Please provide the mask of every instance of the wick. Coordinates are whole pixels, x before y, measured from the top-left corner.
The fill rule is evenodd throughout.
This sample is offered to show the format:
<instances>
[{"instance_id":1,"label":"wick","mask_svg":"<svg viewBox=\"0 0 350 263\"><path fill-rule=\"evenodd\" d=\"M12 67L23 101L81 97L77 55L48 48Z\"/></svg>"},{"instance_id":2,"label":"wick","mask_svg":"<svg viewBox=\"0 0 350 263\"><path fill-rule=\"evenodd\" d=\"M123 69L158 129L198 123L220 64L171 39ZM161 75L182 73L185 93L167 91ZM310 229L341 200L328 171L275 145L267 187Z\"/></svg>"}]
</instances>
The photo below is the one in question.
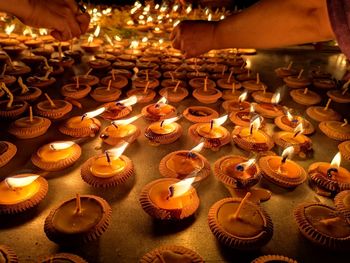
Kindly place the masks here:
<instances>
[{"instance_id":1,"label":"wick","mask_svg":"<svg viewBox=\"0 0 350 263\"><path fill-rule=\"evenodd\" d=\"M206 93L207 89L208 77L206 77L204 81L204 90Z\"/></svg>"},{"instance_id":2,"label":"wick","mask_svg":"<svg viewBox=\"0 0 350 263\"><path fill-rule=\"evenodd\" d=\"M172 72L169 72L170 76L171 76L172 82L175 82L174 76Z\"/></svg>"},{"instance_id":3,"label":"wick","mask_svg":"<svg viewBox=\"0 0 350 263\"><path fill-rule=\"evenodd\" d=\"M348 89L348 87L347 87L343 90L342 95L345 95L347 93Z\"/></svg>"},{"instance_id":4,"label":"wick","mask_svg":"<svg viewBox=\"0 0 350 263\"><path fill-rule=\"evenodd\" d=\"M227 80L227 83L230 83L233 73L233 70L231 70L229 76Z\"/></svg>"},{"instance_id":5,"label":"wick","mask_svg":"<svg viewBox=\"0 0 350 263\"><path fill-rule=\"evenodd\" d=\"M5 62L1 75L1 77L4 77L7 67L7 65Z\"/></svg>"},{"instance_id":6,"label":"wick","mask_svg":"<svg viewBox=\"0 0 350 263\"><path fill-rule=\"evenodd\" d=\"M344 119L344 123L340 125L342 126L340 127L345 127L348 123L347 119Z\"/></svg>"},{"instance_id":7,"label":"wick","mask_svg":"<svg viewBox=\"0 0 350 263\"><path fill-rule=\"evenodd\" d=\"M20 85L21 89L21 94L24 94L28 92L29 91L28 87L24 84L22 79L20 76L18 79L18 84Z\"/></svg>"},{"instance_id":8,"label":"wick","mask_svg":"<svg viewBox=\"0 0 350 263\"><path fill-rule=\"evenodd\" d=\"M298 131L294 133L293 138L294 138L300 134L300 131Z\"/></svg>"},{"instance_id":9,"label":"wick","mask_svg":"<svg viewBox=\"0 0 350 263\"><path fill-rule=\"evenodd\" d=\"M281 167L284 163L285 164L286 161L288 157L288 155L284 155L286 156L283 156L281 162Z\"/></svg>"},{"instance_id":10,"label":"wick","mask_svg":"<svg viewBox=\"0 0 350 263\"><path fill-rule=\"evenodd\" d=\"M107 90L108 91L109 91L111 87L112 79L110 79L108 83Z\"/></svg>"},{"instance_id":11,"label":"wick","mask_svg":"<svg viewBox=\"0 0 350 263\"><path fill-rule=\"evenodd\" d=\"M71 38L70 45L70 49L71 53L73 50L73 46L74 42L73 44L74 40L72 39Z\"/></svg>"},{"instance_id":12,"label":"wick","mask_svg":"<svg viewBox=\"0 0 350 263\"><path fill-rule=\"evenodd\" d=\"M32 106L30 106L29 109L29 118L30 122L33 122L33 113Z\"/></svg>"},{"instance_id":13,"label":"wick","mask_svg":"<svg viewBox=\"0 0 350 263\"><path fill-rule=\"evenodd\" d=\"M85 76L87 76L91 73L93 69L91 67L85 74Z\"/></svg>"},{"instance_id":14,"label":"wick","mask_svg":"<svg viewBox=\"0 0 350 263\"><path fill-rule=\"evenodd\" d=\"M250 69L248 69L247 74L248 79L250 76Z\"/></svg>"},{"instance_id":15,"label":"wick","mask_svg":"<svg viewBox=\"0 0 350 263\"><path fill-rule=\"evenodd\" d=\"M46 98L49 102L52 107L56 107L55 103L53 101L46 92L45 94L44 92L44 94Z\"/></svg>"},{"instance_id":16,"label":"wick","mask_svg":"<svg viewBox=\"0 0 350 263\"><path fill-rule=\"evenodd\" d=\"M210 123L210 130L212 130L213 129L214 121L215 120L211 120Z\"/></svg>"},{"instance_id":17,"label":"wick","mask_svg":"<svg viewBox=\"0 0 350 263\"><path fill-rule=\"evenodd\" d=\"M162 127L164 123L164 119L162 122L161 120L160 127Z\"/></svg>"},{"instance_id":18,"label":"wick","mask_svg":"<svg viewBox=\"0 0 350 263\"><path fill-rule=\"evenodd\" d=\"M105 155L108 163L110 164L111 162L110 155L109 157L108 151L105 151Z\"/></svg>"},{"instance_id":19,"label":"wick","mask_svg":"<svg viewBox=\"0 0 350 263\"><path fill-rule=\"evenodd\" d=\"M239 214L243 206L247 200L251 195L250 191L249 193L248 191L245 196L242 200L234 214L233 213L232 219L237 219L239 218Z\"/></svg>"},{"instance_id":20,"label":"wick","mask_svg":"<svg viewBox=\"0 0 350 263\"><path fill-rule=\"evenodd\" d=\"M251 125L250 128L250 135L252 135L253 131L253 126L255 125Z\"/></svg>"},{"instance_id":21,"label":"wick","mask_svg":"<svg viewBox=\"0 0 350 263\"><path fill-rule=\"evenodd\" d=\"M1 88L5 91L9 98L9 102L7 104L7 108L11 108L14 100L14 97L10 90L6 87L5 83L2 83L2 84Z\"/></svg>"},{"instance_id":22,"label":"wick","mask_svg":"<svg viewBox=\"0 0 350 263\"><path fill-rule=\"evenodd\" d=\"M76 209L75 213L77 214L81 214L81 200L80 195L78 192L76 195Z\"/></svg>"},{"instance_id":23,"label":"wick","mask_svg":"<svg viewBox=\"0 0 350 263\"><path fill-rule=\"evenodd\" d=\"M174 90L172 91L177 92L177 90L181 82L180 80L179 80L174 88Z\"/></svg>"},{"instance_id":24,"label":"wick","mask_svg":"<svg viewBox=\"0 0 350 263\"><path fill-rule=\"evenodd\" d=\"M233 81L232 84L232 94L236 93L235 92L236 83Z\"/></svg>"},{"instance_id":25,"label":"wick","mask_svg":"<svg viewBox=\"0 0 350 263\"><path fill-rule=\"evenodd\" d=\"M327 226L333 223L337 223L341 218L339 217L335 217L333 218L329 218L320 220L319 222L326 225Z\"/></svg>"},{"instance_id":26,"label":"wick","mask_svg":"<svg viewBox=\"0 0 350 263\"><path fill-rule=\"evenodd\" d=\"M256 84L259 84L260 82L260 75L261 74L257 73L256 78Z\"/></svg>"},{"instance_id":27,"label":"wick","mask_svg":"<svg viewBox=\"0 0 350 263\"><path fill-rule=\"evenodd\" d=\"M79 86L79 76L76 76L76 87L78 90Z\"/></svg>"},{"instance_id":28,"label":"wick","mask_svg":"<svg viewBox=\"0 0 350 263\"><path fill-rule=\"evenodd\" d=\"M297 78L300 79L304 71L304 69L301 69Z\"/></svg>"},{"instance_id":29,"label":"wick","mask_svg":"<svg viewBox=\"0 0 350 263\"><path fill-rule=\"evenodd\" d=\"M338 173L338 169L334 167L333 168L329 168L327 171L327 176L330 178L334 177L333 176L333 174L337 174Z\"/></svg>"},{"instance_id":30,"label":"wick","mask_svg":"<svg viewBox=\"0 0 350 263\"><path fill-rule=\"evenodd\" d=\"M308 92L308 88L305 88L303 94L307 94Z\"/></svg>"},{"instance_id":31,"label":"wick","mask_svg":"<svg viewBox=\"0 0 350 263\"><path fill-rule=\"evenodd\" d=\"M293 61L292 61L288 64L287 69L288 70L290 70L293 64Z\"/></svg>"},{"instance_id":32,"label":"wick","mask_svg":"<svg viewBox=\"0 0 350 263\"><path fill-rule=\"evenodd\" d=\"M226 66L224 66L222 72L221 76L222 75L223 76L226 70Z\"/></svg>"},{"instance_id":33,"label":"wick","mask_svg":"<svg viewBox=\"0 0 350 263\"><path fill-rule=\"evenodd\" d=\"M111 122L112 125L117 129L118 129L118 125L117 125L113 122Z\"/></svg>"},{"instance_id":34,"label":"wick","mask_svg":"<svg viewBox=\"0 0 350 263\"><path fill-rule=\"evenodd\" d=\"M173 198L175 190L174 186L171 185L171 187L170 185L168 189L169 191L168 195L166 199L169 200L172 196Z\"/></svg>"},{"instance_id":35,"label":"wick","mask_svg":"<svg viewBox=\"0 0 350 263\"><path fill-rule=\"evenodd\" d=\"M112 72L111 71L112 74L112 78L114 82L115 79L115 73L113 69Z\"/></svg>"},{"instance_id":36,"label":"wick","mask_svg":"<svg viewBox=\"0 0 350 263\"><path fill-rule=\"evenodd\" d=\"M149 79L149 72L147 68L146 73L146 80L148 83Z\"/></svg>"},{"instance_id":37,"label":"wick","mask_svg":"<svg viewBox=\"0 0 350 263\"><path fill-rule=\"evenodd\" d=\"M151 82L147 81L146 85L143 91L144 94L146 94L149 87L150 83Z\"/></svg>"},{"instance_id":38,"label":"wick","mask_svg":"<svg viewBox=\"0 0 350 263\"><path fill-rule=\"evenodd\" d=\"M333 99L329 98L326 105L323 110L326 111L327 111L332 100Z\"/></svg>"}]
</instances>

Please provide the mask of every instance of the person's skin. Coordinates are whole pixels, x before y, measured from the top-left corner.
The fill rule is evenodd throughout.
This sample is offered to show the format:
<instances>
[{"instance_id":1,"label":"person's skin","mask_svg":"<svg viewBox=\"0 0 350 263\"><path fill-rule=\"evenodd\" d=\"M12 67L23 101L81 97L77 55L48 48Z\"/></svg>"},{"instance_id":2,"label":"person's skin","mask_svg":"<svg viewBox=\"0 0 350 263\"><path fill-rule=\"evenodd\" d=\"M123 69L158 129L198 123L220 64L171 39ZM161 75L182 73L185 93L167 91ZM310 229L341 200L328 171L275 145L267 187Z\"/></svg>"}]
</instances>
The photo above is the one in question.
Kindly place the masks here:
<instances>
[{"instance_id":1,"label":"person's skin","mask_svg":"<svg viewBox=\"0 0 350 263\"><path fill-rule=\"evenodd\" d=\"M88 13L82 13L74 0L0 0L0 10L15 16L26 25L38 28L47 28L51 30L51 35L59 41L65 41L75 37L79 37L87 31L90 20Z\"/></svg>"},{"instance_id":2,"label":"person's skin","mask_svg":"<svg viewBox=\"0 0 350 263\"><path fill-rule=\"evenodd\" d=\"M182 21L173 31L170 37L174 48L180 49L187 57L194 57L213 49L232 48L269 48L329 40L335 38L329 20L327 10L326 0L309 0L305 1L289 0L262 0L239 13L217 22L201 21Z\"/></svg>"}]
</instances>

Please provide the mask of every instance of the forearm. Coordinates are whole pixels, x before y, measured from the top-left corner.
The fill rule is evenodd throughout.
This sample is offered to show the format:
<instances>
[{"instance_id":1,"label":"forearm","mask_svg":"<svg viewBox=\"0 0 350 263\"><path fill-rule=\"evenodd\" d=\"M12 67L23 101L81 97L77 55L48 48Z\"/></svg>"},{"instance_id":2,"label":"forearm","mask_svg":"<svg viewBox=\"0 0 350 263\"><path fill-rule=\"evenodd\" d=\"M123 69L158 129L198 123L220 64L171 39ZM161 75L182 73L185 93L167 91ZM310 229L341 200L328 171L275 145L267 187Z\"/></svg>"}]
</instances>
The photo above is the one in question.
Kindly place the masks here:
<instances>
[{"instance_id":1,"label":"forearm","mask_svg":"<svg viewBox=\"0 0 350 263\"><path fill-rule=\"evenodd\" d=\"M334 35L329 22L326 3L326 0L315 0L301 1L285 0L281 1L271 0L263 0L238 14L230 16L226 19L219 22L215 28L214 44L215 48L245 47L260 48L268 48L298 44L334 39Z\"/></svg>"},{"instance_id":2,"label":"forearm","mask_svg":"<svg viewBox=\"0 0 350 263\"><path fill-rule=\"evenodd\" d=\"M29 9L29 1L27 0L0 0L0 11L3 12L16 16L25 16Z\"/></svg>"}]
</instances>

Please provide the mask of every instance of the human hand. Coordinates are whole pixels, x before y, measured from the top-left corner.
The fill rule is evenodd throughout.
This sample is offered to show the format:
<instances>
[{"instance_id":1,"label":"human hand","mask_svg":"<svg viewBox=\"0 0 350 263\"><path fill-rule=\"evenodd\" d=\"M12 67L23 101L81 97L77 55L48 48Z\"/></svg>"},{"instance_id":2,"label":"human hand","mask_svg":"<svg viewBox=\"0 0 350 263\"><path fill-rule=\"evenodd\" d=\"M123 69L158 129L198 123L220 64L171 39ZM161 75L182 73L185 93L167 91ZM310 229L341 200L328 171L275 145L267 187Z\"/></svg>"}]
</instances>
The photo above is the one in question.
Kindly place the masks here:
<instances>
[{"instance_id":1,"label":"human hand","mask_svg":"<svg viewBox=\"0 0 350 263\"><path fill-rule=\"evenodd\" d=\"M90 20L90 17L88 13L82 13L74 0L25 0L23 5L17 8L14 15L25 24L34 27L39 27L51 29L51 35L59 41L65 41L79 36L87 31Z\"/></svg>"},{"instance_id":2,"label":"human hand","mask_svg":"<svg viewBox=\"0 0 350 263\"><path fill-rule=\"evenodd\" d=\"M207 52L216 47L215 38L215 34L216 22L208 21L185 20L181 22L178 26L176 26L170 36L170 40L172 41L173 47L180 50L184 53L187 58L194 57Z\"/></svg>"}]
</instances>

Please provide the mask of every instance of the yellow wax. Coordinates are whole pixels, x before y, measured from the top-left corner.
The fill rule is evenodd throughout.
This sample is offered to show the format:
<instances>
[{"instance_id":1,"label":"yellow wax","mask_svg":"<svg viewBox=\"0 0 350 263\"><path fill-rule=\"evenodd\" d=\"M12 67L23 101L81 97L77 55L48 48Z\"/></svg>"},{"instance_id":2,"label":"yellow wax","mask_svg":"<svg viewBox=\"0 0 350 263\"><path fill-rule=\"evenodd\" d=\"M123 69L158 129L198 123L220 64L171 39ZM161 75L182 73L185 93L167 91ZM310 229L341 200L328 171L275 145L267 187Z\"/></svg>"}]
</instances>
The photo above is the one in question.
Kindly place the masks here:
<instances>
[{"instance_id":1,"label":"yellow wax","mask_svg":"<svg viewBox=\"0 0 350 263\"><path fill-rule=\"evenodd\" d=\"M268 160L268 164L273 171L280 171L281 173L281 175L291 178L299 178L300 176L300 169L297 165L297 164L288 160L282 165L281 166L281 162L282 158L278 156L273 156Z\"/></svg>"},{"instance_id":2,"label":"yellow wax","mask_svg":"<svg viewBox=\"0 0 350 263\"><path fill-rule=\"evenodd\" d=\"M137 127L136 126L131 124L126 124L128 125L118 126L118 128L117 128L112 125L107 127L106 132L109 135L115 137L120 137L118 138L126 137L135 133L137 129Z\"/></svg>"},{"instance_id":3,"label":"yellow wax","mask_svg":"<svg viewBox=\"0 0 350 263\"><path fill-rule=\"evenodd\" d=\"M39 192L40 188L40 182L36 181L35 181L28 185L20 188L11 189L5 182L6 181L2 181L1 183L0 181L0 205L11 205L20 203L29 199Z\"/></svg>"},{"instance_id":4,"label":"yellow wax","mask_svg":"<svg viewBox=\"0 0 350 263\"><path fill-rule=\"evenodd\" d=\"M203 124L199 126L198 125L197 132L201 137L212 139L217 138L215 139L222 138L225 134L226 132L224 127L213 125L212 129L210 124Z\"/></svg>"},{"instance_id":5,"label":"yellow wax","mask_svg":"<svg viewBox=\"0 0 350 263\"><path fill-rule=\"evenodd\" d=\"M281 139L294 145L296 145L303 144L306 140L304 136L300 135L298 135L294 137L294 133L288 132L281 134Z\"/></svg>"},{"instance_id":6,"label":"yellow wax","mask_svg":"<svg viewBox=\"0 0 350 263\"><path fill-rule=\"evenodd\" d=\"M153 132L157 134L161 134L163 135L172 133L176 128L176 123L164 124L161 127L161 122L157 122L155 123L151 123L153 124L149 125L149 129Z\"/></svg>"},{"instance_id":7,"label":"yellow wax","mask_svg":"<svg viewBox=\"0 0 350 263\"><path fill-rule=\"evenodd\" d=\"M50 148L50 144L48 144L43 146L38 150L37 155L42 159L49 162L53 162L62 160L68 158L73 155L74 151L73 146L69 147L65 149L59 150L54 150Z\"/></svg>"},{"instance_id":8,"label":"yellow wax","mask_svg":"<svg viewBox=\"0 0 350 263\"><path fill-rule=\"evenodd\" d=\"M110 164L107 160L107 158L105 155L101 155L95 159L91 165L90 170L93 174L94 176L102 178L108 178L113 176L119 173L124 169L126 165L125 161L120 158L113 159L112 155Z\"/></svg>"},{"instance_id":9,"label":"yellow wax","mask_svg":"<svg viewBox=\"0 0 350 263\"><path fill-rule=\"evenodd\" d=\"M84 118L83 121L81 116L76 116L71 118L67 121L66 126L70 128L80 128L89 127L92 123L93 125L93 118Z\"/></svg>"},{"instance_id":10,"label":"yellow wax","mask_svg":"<svg viewBox=\"0 0 350 263\"><path fill-rule=\"evenodd\" d=\"M245 139L250 142L261 143L266 143L267 141L267 139L264 133L263 133L259 130L254 130L251 135L250 132L250 128L249 127L243 128L240 132L240 136L244 138Z\"/></svg>"}]
</instances>

